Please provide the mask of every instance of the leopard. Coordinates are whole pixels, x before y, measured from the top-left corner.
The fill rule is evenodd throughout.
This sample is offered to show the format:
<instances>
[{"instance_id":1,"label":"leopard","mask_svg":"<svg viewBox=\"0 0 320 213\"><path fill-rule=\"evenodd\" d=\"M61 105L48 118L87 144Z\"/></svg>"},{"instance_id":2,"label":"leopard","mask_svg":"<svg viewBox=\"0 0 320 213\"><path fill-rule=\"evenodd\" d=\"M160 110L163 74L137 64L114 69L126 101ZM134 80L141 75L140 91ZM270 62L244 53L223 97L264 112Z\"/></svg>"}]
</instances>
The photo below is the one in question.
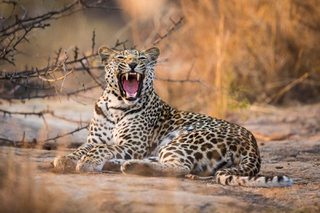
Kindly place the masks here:
<instances>
[{"instance_id":1,"label":"leopard","mask_svg":"<svg viewBox=\"0 0 320 213\"><path fill-rule=\"evenodd\" d=\"M209 180L210 183L223 185L253 187L287 187L293 185L293 180L285 175L264 176L259 174L261 165L260 152L254 135L247 129L237 124L203 114L179 110L171 106L161 99L154 89L155 69L160 53L159 48L155 47L144 50L132 49L118 50L102 46L98 51L105 73L106 86L101 96L94 106L94 115L89 125L87 141L73 152L64 156L58 156L52 162L54 169L59 172L99 173L109 169L121 172L126 175L135 175L165 177L177 177Z\"/></svg>"}]
</instances>

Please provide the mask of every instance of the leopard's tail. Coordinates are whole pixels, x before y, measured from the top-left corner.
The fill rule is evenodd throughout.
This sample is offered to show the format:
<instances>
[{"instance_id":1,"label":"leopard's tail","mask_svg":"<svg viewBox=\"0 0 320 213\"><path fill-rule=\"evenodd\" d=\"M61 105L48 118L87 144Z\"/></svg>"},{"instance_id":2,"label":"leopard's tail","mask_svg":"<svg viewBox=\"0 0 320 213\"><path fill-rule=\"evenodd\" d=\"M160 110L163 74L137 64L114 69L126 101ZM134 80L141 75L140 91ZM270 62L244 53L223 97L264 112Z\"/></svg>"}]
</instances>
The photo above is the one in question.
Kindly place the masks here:
<instances>
[{"instance_id":1,"label":"leopard's tail","mask_svg":"<svg viewBox=\"0 0 320 213\"><path fill-rule=\"evenodd\" d=\"M286 176L266 176L258 175L261 165L261 160L260 155L256 141L253 135L249 132L247 132L251 139L244 145L252 147L249 154L247 149L243 149L243 151L240 151L240 160L239 164L232 167L225 168L218 170L215 174L215 178L217 183L224 185L240 186L253 187L287 187L293 185L293 180ZM231 155L231 160L233 159Z\"/></svg>"},{"instance_id":2,"label":"leopard's tail","mask_svg":"<svg viewBox=\"0 0 320 213\"><path fill-rule=\"evenodd\" d=\"M290 178L286 176L242 176L227 174L221 173L222 174L217 173L219 174L216 174L216 179L217 183L219 183L223 185L240 186L253 187L287 187L292 185L294 181Z\"/></svg>"}]
</instances>

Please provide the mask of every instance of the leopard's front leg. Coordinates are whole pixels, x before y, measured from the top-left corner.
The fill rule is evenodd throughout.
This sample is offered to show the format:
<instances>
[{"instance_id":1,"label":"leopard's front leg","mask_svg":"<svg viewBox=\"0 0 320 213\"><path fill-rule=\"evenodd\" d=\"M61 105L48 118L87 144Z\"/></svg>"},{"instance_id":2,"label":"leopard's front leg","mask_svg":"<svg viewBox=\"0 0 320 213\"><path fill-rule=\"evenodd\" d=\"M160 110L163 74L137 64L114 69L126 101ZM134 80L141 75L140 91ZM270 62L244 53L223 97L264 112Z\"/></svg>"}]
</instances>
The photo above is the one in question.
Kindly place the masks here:
<instances>
[{"instance_id":1,"label":"leopard's front leg","mask_svg":"<svg viewBox=\"0 0 320 213\"><path fill-rule=\"evenodd\" d=\"M55 171L62 172L66 172L75 171L77 163L79 160L97 145L102 143L109 144L113 144L114 142L112 137L112 133L114 126L114 122L107 115L107 110L105 102L105 98L103 94L95 105L94 112L94 116L90 123L89 132L86 143L81 146L73 152L65 156L60 156L56 157L52 163Z\"/></svg>"},{"instance_id":2,"label":"leopard's front leg","mask_svg":"<svg viewBox=\"0 0 320 213\"><path fill-rule=\"evenodd\" d=\"M100 130L100 132L95 131L100 129L97 128L101 122L102 123L106 124L107 122L102 118L97 115L96 115L94 119L91 121L89 129L89 134L87 138L87 142L78 148L78 149L71 153L65 156L60 156L56 157L52 163L55 171L60 172L70 172L75 171L77 162L85 155L97 145L99 144L106 143L111 144L113 143L112 138L111 136L107 137L111 134L109 129L105 130ZM111 124L109 124L110 128ZM101 136L103 135L104 137Z\"/></svg>"},{"instance_id":3,"label":"leopard's front leg","mask_svg":"<svg viewBox=\"0 0 320 213\"><path fill-rule=\"evenodd\" d=\"M89 143L87 142L78 148L78 149L71 153L65 156L58 156L53 160L52 164L54 168L55 171L60 172L70 172L75 171L76 165L78 161L84 155L94 147L94 145L93 143Z\"/></svg>"},{"instance_id":4,"label":"leopard's front leg","mask_svg":"<svg viewBox=\"0 0 320 213\"><path fill-rule=\"evenodd\" d=\"M119 161L123 161L135 158L142 159L144 156L146 154L141 152L141 150L139 154L136 149L134 147L127 145L113 145L101 144L95 146L85 155L78 162L76 166L76 171L81 172L97 172L102 171L103 168L106 162L108 161L117 159Z\"/></svg>"}]
</instances>

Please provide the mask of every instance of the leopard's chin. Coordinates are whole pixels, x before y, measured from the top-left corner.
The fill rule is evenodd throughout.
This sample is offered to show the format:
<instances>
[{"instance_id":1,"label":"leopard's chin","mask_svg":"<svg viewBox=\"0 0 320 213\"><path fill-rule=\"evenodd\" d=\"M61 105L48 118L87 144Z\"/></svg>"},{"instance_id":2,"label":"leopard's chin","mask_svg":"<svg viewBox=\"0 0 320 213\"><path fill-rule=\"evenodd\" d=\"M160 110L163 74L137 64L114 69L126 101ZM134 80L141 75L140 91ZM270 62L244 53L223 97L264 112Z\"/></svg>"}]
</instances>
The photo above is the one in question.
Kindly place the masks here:
<instances>
[{"instance_id":1,"label":"leopard's chin","mask_svg":"<svg viewBox=\"0 0 320 213\"><path fill-rule=\"evenodd\" d=\"M140 98L143 85L143 83L144 75L140 73L132 71L130 72L123 73L119 75L118 76L118 82L120 90L121 96L124 100L131 102L135 102L136 100Z\"/></svg>"}]
</instances>

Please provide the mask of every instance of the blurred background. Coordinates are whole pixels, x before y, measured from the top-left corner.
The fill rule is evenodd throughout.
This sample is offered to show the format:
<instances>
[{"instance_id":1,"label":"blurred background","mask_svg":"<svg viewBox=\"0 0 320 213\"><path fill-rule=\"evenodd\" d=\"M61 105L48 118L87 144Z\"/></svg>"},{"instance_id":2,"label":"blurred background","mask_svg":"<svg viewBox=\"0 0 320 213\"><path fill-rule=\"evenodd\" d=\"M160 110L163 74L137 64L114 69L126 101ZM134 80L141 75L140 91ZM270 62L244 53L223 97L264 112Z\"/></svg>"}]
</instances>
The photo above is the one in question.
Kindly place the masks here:
<instances>
[{"instance_id":1,"label":"blurred background","mask_svg":"<svg viewBox=\"0 0 320 213\"><path fill-rule=\"evenodd\" d=\"M19 103L18 112L23 107L34 112L41 105L43 109L64 108L64 98L75 100L77 104L88 106L88 110L101 93L104 85L104 73L96 53L100 46L105 45L118 49L133 48L144 49L156 45L162 50L156 70L156 90L163 99L179 109L194 111L222 118L231 111L255 105L294 106L320 102L320 2L316 0L266 0L227 1L211 0L196 1L182 0L160 0L156 1L142 0L84 0L80 1L22 0L20 1L4 1L0 4L1 44L2 53L0 58L1 74L0 94L2 98L1 105L6 106ZM91 115L84 115L83 120L88 121ZM29 108L22 104L32 103ZM11 112L1 111L5 114Z\"/></svg>"}]
</instances>

